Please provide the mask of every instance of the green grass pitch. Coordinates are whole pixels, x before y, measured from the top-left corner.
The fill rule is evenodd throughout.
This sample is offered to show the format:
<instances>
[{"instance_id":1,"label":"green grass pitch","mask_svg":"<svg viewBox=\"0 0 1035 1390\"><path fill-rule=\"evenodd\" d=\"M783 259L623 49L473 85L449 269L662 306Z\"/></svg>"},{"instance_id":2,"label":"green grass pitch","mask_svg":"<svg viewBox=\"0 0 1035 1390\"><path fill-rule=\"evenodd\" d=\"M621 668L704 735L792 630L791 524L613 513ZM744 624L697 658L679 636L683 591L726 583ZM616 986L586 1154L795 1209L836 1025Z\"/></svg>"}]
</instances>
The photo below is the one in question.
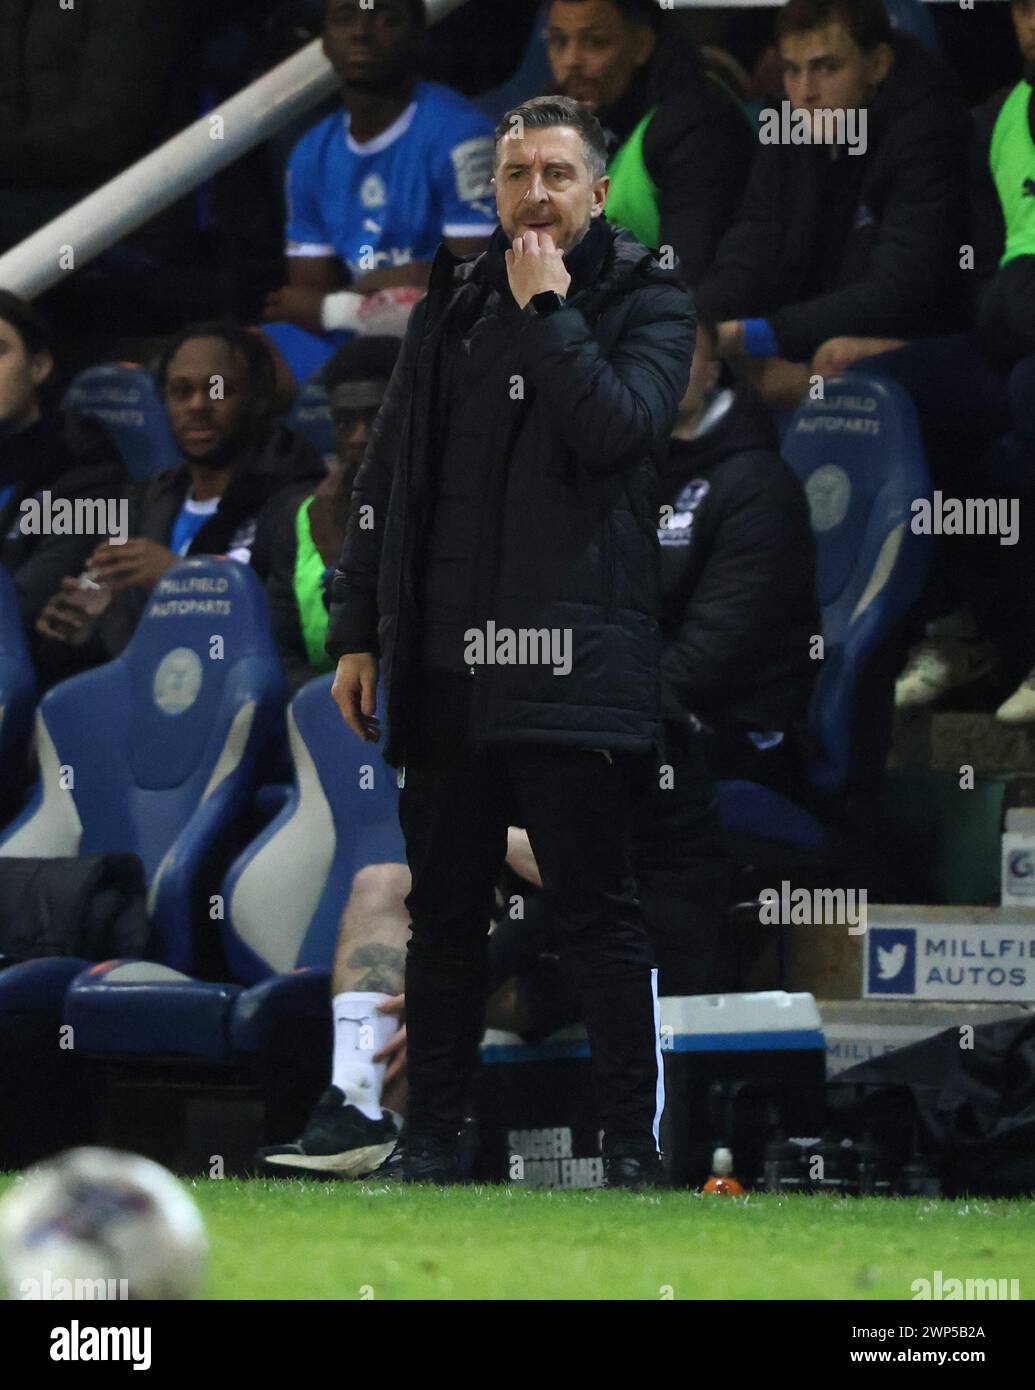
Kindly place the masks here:
<instances>
[{"instance_id":1,"label":"green grass pitch","mask_svg":"<svg viewBox=\"0 0 1035 1390\"><path fill-rule=\"evenodd\" d=\"M653 1194L534 1190L495 1186L431 1188L298 1180L198 1180L185 1182L205 1214L214 1250L206 1296L217 1299L869 1299L911 1300L913 1280L923 1278L1018 1279L1021 1300L1035 1294L1035 1202L1030 1200L849 1198L755 1194L726 1199L682 1191Z\"/></svg>"}]
</instances>

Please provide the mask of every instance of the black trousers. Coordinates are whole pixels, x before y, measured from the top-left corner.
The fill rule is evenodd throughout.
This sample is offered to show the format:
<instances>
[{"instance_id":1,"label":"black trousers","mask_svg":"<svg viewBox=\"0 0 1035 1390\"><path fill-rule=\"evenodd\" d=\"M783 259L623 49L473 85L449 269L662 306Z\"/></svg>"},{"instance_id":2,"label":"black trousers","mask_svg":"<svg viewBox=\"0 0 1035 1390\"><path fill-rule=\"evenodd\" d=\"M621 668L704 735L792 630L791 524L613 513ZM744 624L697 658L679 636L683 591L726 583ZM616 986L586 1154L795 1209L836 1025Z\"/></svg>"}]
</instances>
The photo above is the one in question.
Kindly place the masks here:
<instances>
[{"instance_id":1,"label":"black trousers","mask_svg":"<svg viewBox=\"0 0 1035 1390\"><path fill-rule=\"evenodd\" d=\"M575 748L499 743L475 752L468 735L472 681L462 674L428 672L420 695L419 735L407 761L399 810L413 886L405 902L412 922L406 969L409 1098L408 1123L412 1134L450 1140L459 1129L483 1031L488 987L488 931L495 887L504 864L509 824L524 825L544 883L544 896L560 929L577 985L591 1047L594 1084L606 1155L655 1152L663 1097L656 972L631 864L632 822L653 770L651 759Z\"/></svg>"}]
</instances>

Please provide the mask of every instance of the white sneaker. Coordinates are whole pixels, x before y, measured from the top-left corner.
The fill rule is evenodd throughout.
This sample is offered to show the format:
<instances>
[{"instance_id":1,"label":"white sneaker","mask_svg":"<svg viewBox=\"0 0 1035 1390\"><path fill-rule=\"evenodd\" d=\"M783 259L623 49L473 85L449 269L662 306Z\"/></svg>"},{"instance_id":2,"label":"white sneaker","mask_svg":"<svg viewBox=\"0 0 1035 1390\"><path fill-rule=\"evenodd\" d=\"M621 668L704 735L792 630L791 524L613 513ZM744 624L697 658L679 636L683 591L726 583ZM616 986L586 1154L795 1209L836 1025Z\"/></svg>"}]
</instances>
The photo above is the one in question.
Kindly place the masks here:
<instances>
[{"instance_id":1,"label":"white sneaker","mask_svg":"<svg viewBox=\"0 0 1035 1390\"><path fill-rule=\"evenodd\" d=\"M1035 723L1035 669L1033 669L1018 688L996 711L996 719L1007 724L1018 724Z\"/></svg>"},{"instance_id":2,"label":"white sneaker","mask_svg":"<svg viewBox=\"0 0 1035 1390\"><path fill-rule=\"evenodd\" d=\"M975 684L993 673L996 668L998 657L995 647L985 639L966 639L938 636L925 639L911 649L904 669L896 681L895 702L896 709L916 709L932 704L949 693Z\"/></svg>"}]
</instances>

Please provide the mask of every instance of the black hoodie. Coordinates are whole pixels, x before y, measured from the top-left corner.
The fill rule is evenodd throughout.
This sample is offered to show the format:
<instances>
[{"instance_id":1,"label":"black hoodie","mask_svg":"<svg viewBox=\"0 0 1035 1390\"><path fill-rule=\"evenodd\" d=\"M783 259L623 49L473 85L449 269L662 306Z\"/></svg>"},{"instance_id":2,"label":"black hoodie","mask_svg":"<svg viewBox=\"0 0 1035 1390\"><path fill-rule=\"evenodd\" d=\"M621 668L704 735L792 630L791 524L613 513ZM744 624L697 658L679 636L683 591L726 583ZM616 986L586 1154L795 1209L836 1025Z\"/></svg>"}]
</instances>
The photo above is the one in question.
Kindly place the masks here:
<instances>
[{"instance_id":1,"label":"black hoodie","mask_svg":"<svg viewBox=\"0 0 1035 1390\"><path fill-rule=\"evenodd\" d=\"M805 493L799 481L779 456L777 438L768 412L751 392L740 390L725 415L702 436L689 442L673 438L660 481L665 525L660 528L662 613L662 693L664 717L685 723L690 712L712 727L789 731L804 728L817 667L809 653L810 639L821 631L815 591L815 551Z\"/></svg>"},{"instance_id":2,"label":"black hoodie","mask_svg":"<svg viewBox=\"0 0 1035 1390\"><path fill-rule=\"evenodd\" d=\"M868 111L865 154L853 155L843 148L833 160L828 146L760 144L738 219L723 239L714 264L699 286L697 307L721 320L764 317L770 320L783 357L807 362L827 339L844 335L911 339L959 327L972 272L960 269L960 248L966 240L966 176L971 123L950 70L912 38L899 34L894 38L895 64Z\"/></svg>"}]
</instances>

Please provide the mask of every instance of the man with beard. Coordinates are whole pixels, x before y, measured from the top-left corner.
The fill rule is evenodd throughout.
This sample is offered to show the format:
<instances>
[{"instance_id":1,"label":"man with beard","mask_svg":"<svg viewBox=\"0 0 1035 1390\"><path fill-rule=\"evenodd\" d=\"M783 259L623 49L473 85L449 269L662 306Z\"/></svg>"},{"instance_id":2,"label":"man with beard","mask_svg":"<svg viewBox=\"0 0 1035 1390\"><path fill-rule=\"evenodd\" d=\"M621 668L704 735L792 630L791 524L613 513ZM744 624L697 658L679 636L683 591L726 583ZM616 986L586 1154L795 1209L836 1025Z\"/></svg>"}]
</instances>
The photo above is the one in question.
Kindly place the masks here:
<instances>
[{"instance_id":1,"label":"man with beard","mask_svg":"<svg viewBox=\"0 0 1035 1390\"><path fill-rule=\"evenodd\" d=\"M399 812L413 884L406 902L412 922L405 979L409 1044L409 1132L383 1174L406 1181L455 1181L460 1120L484 1024L488 979L487 925L511 824L524 824L572 962L590 1038L608 1185L634 1187L659 1181L658 1125L663 1104L656 972L629 855L634 811L660 744L657 468L688 379L693 347L693 315L677 271L603 217L608 188L604 135L593 113L566 97L545 97L508 111L497 126L496 195L500 223L483 257L458 264L446 247L437 256L426 297L417 305L354 489L353 512L334 582L327 651L339 659L333 695L356 736L377 742L376 688L384 678L388 765L405 767Z\"/></svg>"},{"instance_id":2,"label":"man with beard","mask_svg":"<svg viewBox=\"0 0 1035 1390\"><path fill-rule=\"evenodd\" d=\"M323 48L340 81L344 106L311 129L294 149L288 168L287 285L269 295L265 308L266 332L299 382L315 372L350 333L403 333L409 309L423 290L437 247L443 240L459 258L482 251L495 223L489 179L492 159L491 122L465 98L443 85L418 80L425 21L423 0L378 0L373 7L356 0L327 0Z\"/></svg>"},{"instance_id":3,"label":"man with beard","mask_svg":"<svg viewBox=\"0 0 1035 1390\"><path fill-rule=\"evenodd\" d=\"M693 288L711 263L721 235L732 221L745 185L755 145L753 128L735 99L706 76L693 49L676 34L654 0L552 0L545 39L557 88L595 112L608 140L610 189L607 208L608 220L631 231L645 246L673 246L687 284Z\"/></svg>"},{"instance_id":4,"label":"man with beard","mask_svg":"<svg viewBox=\"0 0 1035 1390\"><path fill-rule=\"evenodd\" d=\"M971 124L954 75L916 40L892 29L882 0L791 0L777 13L776 28L786 100L762 113L758 147L741 207L698 288L697 307L719 322L719 352L776 408L796 407L814 375L834 377L862 358L914 338L956 327L961 319L964 279L960 272L960 247L965 241L966 153Z\"/></svg>"},{"instance_id":5,"label":"man with beard","mask_svg":"<svg viewBox=\"0 0 1035 1390\"><path fill-rule=\"evenodd\" d=\"M166 403L172 434L184 457L175 467L128 489L127 541L104 540L87 558L86 589L77 577L67 576L40 615L36 628L42 637L39 661L45 677L52 680L117 657L131 639L155 582L184 555L219 555L250 563L260 510L283 488L324 478L323 461L310 444L269 420L273 388L273 364L261 338L235 325L215 323L181 330L166 347L155 372ZM264 579L266 563L255 557L254 566Z\"/></svg>"}]
</instances>

